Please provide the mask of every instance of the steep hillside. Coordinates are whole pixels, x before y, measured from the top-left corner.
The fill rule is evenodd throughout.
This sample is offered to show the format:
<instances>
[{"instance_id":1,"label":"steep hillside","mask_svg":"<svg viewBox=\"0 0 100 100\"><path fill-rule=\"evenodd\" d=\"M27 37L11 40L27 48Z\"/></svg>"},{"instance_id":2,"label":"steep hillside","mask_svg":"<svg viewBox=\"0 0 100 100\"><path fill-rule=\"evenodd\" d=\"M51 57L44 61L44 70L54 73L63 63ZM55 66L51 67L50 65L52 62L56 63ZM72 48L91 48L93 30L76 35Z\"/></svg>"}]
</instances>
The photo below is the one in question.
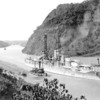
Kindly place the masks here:
<instances>
[{"instance_id":1,"label":"steep hillside","mask_svg":"<svg viewBox=\"0 0 100 100\"><path fill-rule=\"evenodd\" d=\"M0 41L0 48L3 48L8 46L10 45L6 42Z\"/></svg>"},{"instance_id":2,"label":"steep hillside","mask_svg":"<svg viewBox=\"0 0 100 100\"><path fill-rule=\"evenodd\" d=\"M54 54L53 53L53 50L56 49L57 41L57 37L58 33L60 34L61 46L61 48L64 54L72 56L85 56L96 55L100 54L100 0L87 0L83 2L79 4L80 3L74 4L64 4L58 5L58 7L50 12L50 13L45 19L41 25L36 29L29 39L27 44L23 51L24 53L33 54L39 55L42 54L43 48L43 37L45 33L47 34L48 38L48 50L50 55Z\"/></svg>"}]
</instances>

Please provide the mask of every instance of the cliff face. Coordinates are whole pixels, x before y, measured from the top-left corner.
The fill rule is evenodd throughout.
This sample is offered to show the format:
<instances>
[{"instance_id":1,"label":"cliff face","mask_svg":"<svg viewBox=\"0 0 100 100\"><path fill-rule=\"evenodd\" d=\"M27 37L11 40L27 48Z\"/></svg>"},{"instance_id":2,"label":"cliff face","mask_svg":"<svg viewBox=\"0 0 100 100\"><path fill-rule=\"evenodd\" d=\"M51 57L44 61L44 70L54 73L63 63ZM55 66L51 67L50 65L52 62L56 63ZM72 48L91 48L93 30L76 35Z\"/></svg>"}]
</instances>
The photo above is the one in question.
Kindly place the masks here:
<instances>
[{"instance_id":1,"label":"cliff face","mask_svg":"<svg viewBox=\"0 0 100 100\"><path fill-rule=\"evenodd\" d=\"M52 10L51 12L46 18L43 22L42 25L37 28L31 36L28 41L26 46L23 51L25 53L30 54L34 54L38 55L42 54L43 48L43 38L45 33L47 33L48 39L48 50L50 55L53 54L53 50L56 48L57 42L57 34L60 33L61 35L60 39L61 41L61 46L62 50L66 55L75 56L84 56L96 55L100 54L100 0L87 0L89 1L85 1L80 4L63 4L59 5L56 9Z\"/></svg>"}]
</instances>

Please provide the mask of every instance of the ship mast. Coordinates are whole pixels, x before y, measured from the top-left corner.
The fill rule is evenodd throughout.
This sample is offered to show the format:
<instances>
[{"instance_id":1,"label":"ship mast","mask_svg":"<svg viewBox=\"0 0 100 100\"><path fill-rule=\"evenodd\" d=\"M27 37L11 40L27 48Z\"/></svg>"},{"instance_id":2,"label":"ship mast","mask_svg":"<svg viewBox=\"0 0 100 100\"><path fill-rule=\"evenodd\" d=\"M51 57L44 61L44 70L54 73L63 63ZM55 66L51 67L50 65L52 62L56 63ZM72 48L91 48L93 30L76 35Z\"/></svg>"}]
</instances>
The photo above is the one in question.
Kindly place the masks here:
<instances>
[{"instance_id":1,"label":"ship mast","mask_svg":"<svg viewBox=\"0 0 100 100\"><path fill-rule=\"evenodd\" d=\"M57 48L60 54L61 44L60 39L61 35L60 30L59 28L57 35L58 35L57 38L58 38L57 41Z\"/></svg>"},{"instance_id":2,"label":"ship mast","mask_svg":"<svg viewBox=\"0 0 100 100\"><path fill-rule=\"evenodd\" d=\"M57 38L57 46L58 58L58 63L60 67L61 54L61 43L60 39L61 35L61 31L60 27L58 27Z\"/></svg>"},{"instance_id":3,"label":"ship mast","mask_svg":"<svg viewBox=\"0 0 100 100\"><path fill-rule=\"evenodd\" d=\"M44 54L44 59L48 59L48 55L47 42L47 34L45 32L44 39L44 52L43 50Z\"/></svg>"}]
</instances>

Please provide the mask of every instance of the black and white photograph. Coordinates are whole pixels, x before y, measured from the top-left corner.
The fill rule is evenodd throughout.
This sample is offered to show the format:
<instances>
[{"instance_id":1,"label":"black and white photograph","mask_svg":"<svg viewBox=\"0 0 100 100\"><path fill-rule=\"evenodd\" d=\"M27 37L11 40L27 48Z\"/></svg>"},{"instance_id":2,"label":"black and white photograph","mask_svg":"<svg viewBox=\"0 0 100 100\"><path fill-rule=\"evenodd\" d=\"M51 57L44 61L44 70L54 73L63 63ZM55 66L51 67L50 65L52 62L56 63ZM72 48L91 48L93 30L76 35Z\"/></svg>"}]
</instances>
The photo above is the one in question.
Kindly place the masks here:
<instances>
[{"instance_id":1,"label":"black and white photograph","mask_svg":"<svg viewBox=\"0 0 100 100\"><path fill-rule=\"evenodd\" d=\"M0 100L100 100L100 0L0 0Z\"/></svg>"}]
</instances>

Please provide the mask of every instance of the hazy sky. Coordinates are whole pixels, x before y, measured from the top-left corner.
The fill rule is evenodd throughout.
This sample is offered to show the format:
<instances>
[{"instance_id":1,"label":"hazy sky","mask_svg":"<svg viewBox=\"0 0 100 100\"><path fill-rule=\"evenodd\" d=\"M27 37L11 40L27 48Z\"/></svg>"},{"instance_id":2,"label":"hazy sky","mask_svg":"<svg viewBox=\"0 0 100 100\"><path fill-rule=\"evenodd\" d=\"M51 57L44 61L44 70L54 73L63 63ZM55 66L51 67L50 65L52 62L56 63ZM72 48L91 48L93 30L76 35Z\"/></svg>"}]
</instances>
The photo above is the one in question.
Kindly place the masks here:
<instances>
[{"instance_id":1,"label":"hazy sky","mask_svg":"<svg viewBox=\"0 0 100 100\"><path fill-rule=\"evenodd\" d=\"M42 23L46 16L50 13L52 9L56 8L58 4L69 3L73 2L73 3L77 2L81 2L84 0L0 0L0 40L27 40L36 28L38 26Z\"/></svg>"}]
</instances>

